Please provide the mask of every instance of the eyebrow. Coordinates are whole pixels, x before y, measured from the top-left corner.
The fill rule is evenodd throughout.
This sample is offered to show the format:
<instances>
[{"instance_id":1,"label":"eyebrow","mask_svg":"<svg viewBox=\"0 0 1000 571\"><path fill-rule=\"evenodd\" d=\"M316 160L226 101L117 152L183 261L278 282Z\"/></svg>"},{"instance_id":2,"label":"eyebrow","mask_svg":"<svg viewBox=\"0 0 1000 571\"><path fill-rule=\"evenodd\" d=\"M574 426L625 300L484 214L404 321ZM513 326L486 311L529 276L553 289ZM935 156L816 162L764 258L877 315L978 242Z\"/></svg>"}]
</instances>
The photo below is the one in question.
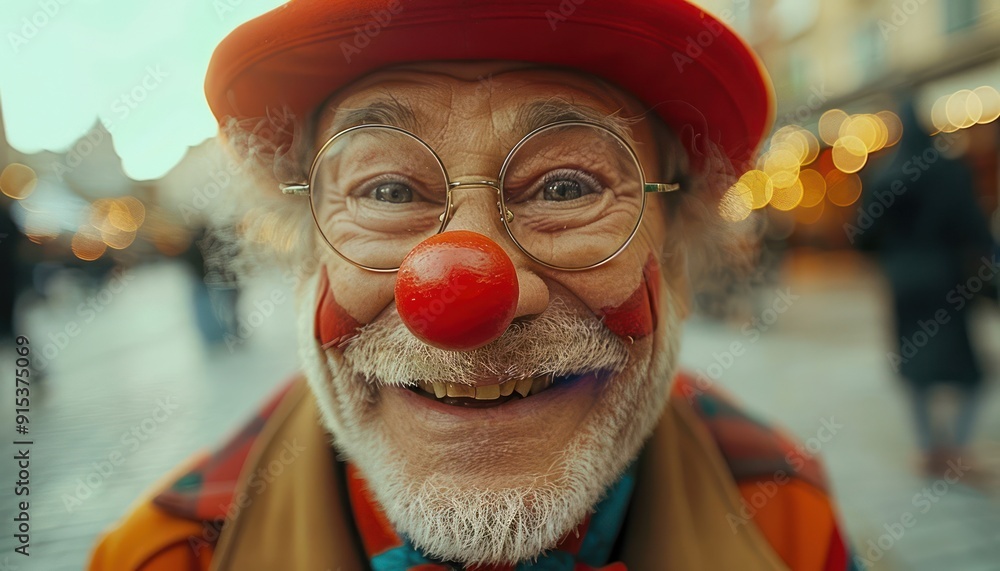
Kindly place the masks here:
<instances>
[{"instance_id":1,"label":"eyebrow","mask_svg":"<svg viewBox=\"0 0 1000 571\"><path fill-rule=\"evenodd\" d=\"M325 140L342 130L350 127L365 124L374 124L387 125L399 127L411 132L416 130L417 122L416 115L409 104L391 96L389 98L375 101L358 108L341 108L336 111L335 119L329 127L323 131L321 139Z\"/></svg>"},{"instance_id":2,"label":"eyebrow","mask_svg":"<svg viewBox=\"0 0 1000 571\"><path fill-rule=\"evenodd\" d=\"M531 103L519 109L515 117L515 127L521 135L525 135L534 130L543 126L560 121L583 121L592 122L602 125L621 137L631 145L636 145L632 135L630 125L638 120L626 118L619 115L617 111L610 113L557 98Z\"/></svg>"},{"instance_id":3,"label":"eyebrow","mask_svg":"<svg viewBox=\"0 0 1000 571\"><path fill-rule=\"evenodd\" d=\"M631 145L635 146L635 141L632 136L630 125L640 119L622 117L617 110L610 113L559 98L553 98L526 104L517 110L514 119L514 129L521 137L536 129L560 121L585 121L600 124L620 136ZM364 124L376 124L400 127L410 132L415 132L418 121L415 113L409 104L390 95L387 99L383 99L371 102L363 107L338 109L333 122L322 134L322 140L328 139L343 129Z\"/></svg>"}]
</instances>

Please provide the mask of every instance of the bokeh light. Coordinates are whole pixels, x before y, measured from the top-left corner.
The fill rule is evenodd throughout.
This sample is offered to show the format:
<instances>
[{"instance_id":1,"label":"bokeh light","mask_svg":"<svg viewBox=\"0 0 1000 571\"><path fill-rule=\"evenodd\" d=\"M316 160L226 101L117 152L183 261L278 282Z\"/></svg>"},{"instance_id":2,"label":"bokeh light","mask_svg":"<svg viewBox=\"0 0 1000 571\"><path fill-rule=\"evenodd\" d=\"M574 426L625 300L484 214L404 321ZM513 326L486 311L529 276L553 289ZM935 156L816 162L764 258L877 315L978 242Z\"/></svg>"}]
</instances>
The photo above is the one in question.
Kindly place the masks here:
<instances>
[{"instance_id":1,"label":"bokeh light","mask_svg":"<svg viewBox=\"0 0 1000 571\"><path fill-rule=\"evenodd\" d=\"M948 132L949 128L954 129L948 119L946 111L946 106L948 99L945 97L941 97L935 102L931 111L931 122L935 129L940 132Z\"/></svg>"},{"instance_id":2,"label":"bokeh light","mask_svg":"<svg viewBox=\"0 0 1000 571\"><path fill-rule=\"evenodd\" d=\"M0 174L0 192L9 197L17 200L21 200L28 197L34 190L37 185L38 178L34 170L30 167L26 165L18 163L13 163L6 166Z\"/></svg>"},{"instance_id":3,"label":"bokeh light","mask_svg":"<svg viewBox=\"0 0 1000 571\"><path fill-rule=\"evenodd\" d=\"M800 172L799 179L800 183L803 189L803 195L799 205L807 208L815 206L822 203L826 193L827 186L825 178L819 171L812 169L804 169Z\"/></svg>"},{"instance_id":4,"label":"bokeh light","mask_svg":"<svg viewBox=\"0 0 1000 571\"><path fill-rule=\"evenodd\" d=\"M102 234L105 243L110 247L119 250L127 249L134 241L136 236L136 231L131 231L129 232L122 232L111 234Z\"/></svg>"},{"instance_id":5,"label":"bokeh light","mask_svg":"<svg viewBox=\"0 0 1000 571\"><path fill-rule=\"evenodd\" d=\"M759 209L765 207L773 196L774 184L770 177L765 173L759 170L750 170L742 176L736 184L745 187L746 191L750 191L751 201L751 205L753 209Z\"/></svg>"},{"instance_id":6,"label":"bokeh light","mask_svg":"<svg viewBox=\"0 0 1000 571\"><path fill-rule=\"evenodd\" d=\"M977 122L982 117L982 105L978 97L970 90L964 89L956 92L949 97L945 104L945 114L949 124L961 128L966 128Z\"/></svg>"},{"instance_id":7,"label":"bokeh light","mask_svg":"<svg viewBox=\"0 0 1000 571\"><path fill-rule=\"evenodd\" d=\"M989 124L1000 118L1000 92L993 86L984 85L973 90L962 89L948 95L943 95L936 100L931 111L931 123L938 132L950 133L977 125Z\"/></svg>"},{"instance_id":8,"label":"bokeh light","mask_svg":"<svg viewBox=\"0 0 1000 571\"><path fill-rule=\"evenodd\" d=\"M884 121L876 114L868 115L868 116L873 125L876 127L878 135L874 147L869 149L869 153L877 152L886 147L889 139L889 133L888 128Z\"/></svg>"},{"instance_id":9,"label":"bokeh light","mask_svg":"<svg viewBox=\"0 0 1000 571\"><path fill-rule=\"evenodd\" d=\"M765 154L763 158L761 170L773 181L774 186L779 187L785 187L793 185L798 176L800 166L799 157L794 151L781 147Z\"/></svg>"},{"instance_id":10,"label":"bokeh light","mask_svg":"<svg viewBox=\"0 0 1000 571\"><path fill-rule=\"evenodd\" d=\"M137 233L145 219L145 209L141 202L133 197L125 197L118 199L98 199L91 204L88 218L89 224L99 232L100 238L107 246L117 250L127 249L135 241Z\"/></svg>"},{"instance_id":11,"label":"bokeh light","mask_svg":"<svg viewBox=\"0 0 1000 571\"><path fill-rule=\"evenodd\" d=\"M806 140L808 147L806 155L802 161L802 165L807 165L813 163L818 157L821 149L819 141L813 133L807 130L803 130L802 135Z\"/></svg>"},{"instance_id":12,"label":"bokeh light","mask_svg":"<svg viewBox=\"0 0 1000 571\"><path fill-rule=\"evenodd\" d=\"M866 154L875 150L880 137L880 130L874 119L869 115L856 115L851 117L841 125L840 134L838 142L847 137L852 137L856 138L862 142L866 150Z\"/></svg>"},{"instance_id":13,"label":"bokeh light","mask_svg":"<svg viewBox=\"0 0 1000 571\"><path fill-rule=\"evenodd\" d=\"M71 249L74 255L80 259L86 261L93 261L101 257L108 247L102 239L99 231L91 225L82 225L74 235L71 241Z\"/></svg>"},{"instance_id":14,"label":"bokeh light","mask_svg":"<svg viewBox=\"0 0 1000 571\"><path fill-rule=\"evenodd\" d=\"M788 151L797 157L799 165L806 165L815 161L820 151L820 145L815 135L806 129L796 125L790 125L781 128L772 136L770 148L771 152L782 150Z\"/></svg>"},{"instance_id":15,"label":"bokeh light","mask_svg":"<svg viewBox=\"0 0 1000 571\"><path fill-rule=\"evenodd\" d=\"M833 109L823 113L819 121L819 136L825 143L832 146L839 138L842 125L847 121L849 117L847 113L839 109Z\"/></svg>"},{"instance_id":16,"label":"bokeh light","mask_svg":"<svg viewBox=\"0 0 1000 571\"><path fill-rule=\"evenodd\" d=\"M833 205L844 207L850 206L858 200L862 191L862 185L859 175L833 170L825 177L827 189L826 197Z\"/></svg>"},{"instance_id":17,"label":"bokeh light","mask_svg":"<svg viewBox=\"0 0 1000 571\"><path fill-rule=\"evenodd\" d=\"M838 139L833 147L832 157L836 168L844 173L855 173L861 170L865 166L868 156L868 147L864 141L856 136L850 135L846 135Z\"/></svg>"},{"instance_id":18,"label":"bokeh light","mask_svg":"<svg viewBox=\"0 0 1000 571\"><path fill-rule=\"evenodd\" d=\"M790 211L799 205L803 197L803 186L800 180L797 178L790 186L784 187L775 187L770 203L771 206L782 211Z\"/></svg>"},{"instance_id":19,"label":"bokeh light","mask_svg":"<svg viewBox=\"0 0 1000 571\"><path fill-rule=\"evenodd\" d=\"M882 111L875 114L886 128L887 139L884 147L891 147L897 144L901 138L903 133L903 128L902 123L897 114L891 111Z\"/></svg>"},{"instance_id":20,"label":"bokeh light","mask_svg":"<svg viewBox=\"0 0 1000 571\"><path fill-rule=\"evenodd\" d=\"M113 201L111 204L107 214L107 220L108 224L118 230L125 232L135 232L138 228L138 224L132 216L131 212L121 201Z\"/></svg>"},{"instance_id":21,"label":"bokeh light","mask_svg":"<svg viewBox=\"0 0 1000 571\"><path fill-rule=\"evenodd\" d=\"M822 201L817 204L812 206L801 206L794 211L795 217L797 223L807 225L814 224L820 221L825 211L826 201Z\"/></svg>"},{"instance_id":22,"label":"bokeh light","mask_svg":"<svg viewBox=\"0 0 1000 571\"><path fill-rule=\"evenodd\" d=\"M130 196L127 196L120 199L120 203L127 208L132 218L137 226L141 226L145 219L145 208L141 201L134 197Z\"/></svg>"},{"instance_id":23,"label":"bokeh light","mask_svg":"<svg viewBox=\"0 0 1000 571\"><path fill-rule=\"evenodd\" d=\"M995 88L991 86L982 86L972 91L980 101L982 108L982 114L978 122L980 124L987 124L997 120L1000 116L1000 92Z\"/></svg>"}]
</instances>

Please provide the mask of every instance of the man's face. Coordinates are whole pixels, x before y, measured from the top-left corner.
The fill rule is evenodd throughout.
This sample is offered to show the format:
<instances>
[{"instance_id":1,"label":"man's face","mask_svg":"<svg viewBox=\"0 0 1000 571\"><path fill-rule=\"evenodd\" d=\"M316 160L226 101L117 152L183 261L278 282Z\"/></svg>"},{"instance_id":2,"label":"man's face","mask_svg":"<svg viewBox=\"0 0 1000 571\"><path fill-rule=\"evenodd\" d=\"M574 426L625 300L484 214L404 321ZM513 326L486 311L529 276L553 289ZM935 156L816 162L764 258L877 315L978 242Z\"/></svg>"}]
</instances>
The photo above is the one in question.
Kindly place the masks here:
<instances>
[{"instance_id":1,"label":"man's face","mask_svg":"<svg viewBox=\"0 0 1000 571\"><path fill-rule=\"evenodd\" d=\"M511 242L500 221L493 190L482 188L454 194L454 215L446 230L470 230L487 236L506 250L516 270L519 288L514 324L496 342L471 352L446 351L424 345L403 326L393 302L396 274L361 271L324 249L321 279L309 282L300 319L309 379L338 447L360 468L393 524L420 547L444 559L471 562L515 560L536 555L574 527L634 458L663 408L671 379L680 317L681 259L662 254L669 235L659 197L649 197L639 232L623 252L604 266L579 272L553 270L532 262ZM523 117L580 118L634 117L643 111L629 96L581 74L508 63L434 63L402 67L375 73L342 90L319 115L316 149L350 117L365 117L364 109L379 109L365 120L400 121L438 153L453 181L495 179L510 148L527 133ZM421 380L485 385L554 371L557 382L542 392L485 409L448 405L415 388ZM642 119L630 124L632 143L648 178L655 181L660 164L649 121ZM350 336L360 324L362 332L349 341L320 348L317 329Z\"/></svg>"}]
</instances>

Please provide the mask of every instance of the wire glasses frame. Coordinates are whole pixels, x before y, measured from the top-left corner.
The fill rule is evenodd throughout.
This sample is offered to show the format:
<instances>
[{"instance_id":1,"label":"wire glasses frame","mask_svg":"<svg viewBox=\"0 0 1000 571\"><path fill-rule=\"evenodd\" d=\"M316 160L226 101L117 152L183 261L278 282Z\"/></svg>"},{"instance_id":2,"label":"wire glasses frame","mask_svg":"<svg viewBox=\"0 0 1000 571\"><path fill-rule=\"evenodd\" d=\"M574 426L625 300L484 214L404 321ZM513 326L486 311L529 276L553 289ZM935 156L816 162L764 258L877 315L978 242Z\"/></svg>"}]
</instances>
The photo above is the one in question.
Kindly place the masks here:
<instances>
[{"instance_id":1,"label":"wire glasses frame","mask_svg":"<svg viewBox=\"0 0 1000 571\"><path fill-rule=\"evenodd\" d=\"M427 150L440 167L443 179L447 183L444 210L439 218L440 224L435 234L443 233L454 214L453 191L460 188L487 187L496 191L499 218L513 244L531 260L547 268L564 271L584 271L606 264L626 249L636 234L641 224L647 193L666 193L680 190L680 184L647 181L637 155L625 139L604 125L596 122L577 120L555 122L536 128L520 139L507 154L496 180L452 181L448 175L442 159L428 144L412 133L399 127L380 124L364 124L343 129L327 140L317 153L310 166L307 182L279 185L284 195L311 196L315 187L320 164L329 148L342 138L360 130L376 128L392 131L413 139ZM636 169L642 187L641 201L635 223L628 236L616 250L597 262L577 267L553 264L540 259L521 244L510 226L515 216L507 207L503 191L508 168L518 151L535 136L550 129L578 126L600 129L619 143L627 152ZM355 267L376 273L390 273L398 271L399 267L383 268L366 265L351 259L336 248L323 230L316 208L315 200L310 199L310 208L315 225L323 239L335 254Z\"/></svg>"}]
</instances>

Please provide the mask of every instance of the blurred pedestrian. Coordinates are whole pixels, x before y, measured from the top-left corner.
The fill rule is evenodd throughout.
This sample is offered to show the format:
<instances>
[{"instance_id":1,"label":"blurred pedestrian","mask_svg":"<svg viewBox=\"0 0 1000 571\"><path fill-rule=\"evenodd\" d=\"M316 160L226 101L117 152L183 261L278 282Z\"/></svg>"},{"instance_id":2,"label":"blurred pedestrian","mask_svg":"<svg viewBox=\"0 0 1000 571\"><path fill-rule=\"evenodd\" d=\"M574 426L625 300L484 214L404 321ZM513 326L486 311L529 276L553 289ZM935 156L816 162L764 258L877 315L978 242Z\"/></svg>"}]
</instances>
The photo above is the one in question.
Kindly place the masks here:
<instances>
[{"instance_id":1,"label":"blurred pedestrian","mask_svg":"<svg viewBox=\"0 0 1000 571\"><path fill-rule=\"evenodd\" d=\"M195 320L203 339L207 344L212 345L224 342L227 337L237 334L236 307L239 292L234 278L220 274L219 264L206 262L204 249L211 251L216 240L211 231L201 227L194 232L195 236L180 258L192 271L192 297Z\"/></svg>"},{"instance_id":2,"label":"blurred pedestrian","mask_svg":"<svg viewBox=\"0 0 1000 571\"><path fill-rule=\"evenodd\" d=\"M892 293L896 349L888 355L892 368L903 378L911 391L919 446L924 455L925 469L932 475L961 454L971 438L976 402L983 375L969 332L969 297L964 286L979 274L995 272L996 265L990 259L993 242L985 214L977 203L972 172L964 163L945 154L954 144L953 134L941 134L931 137L920 125L912 101L903 105L900 114L904 130L896 153L866 187L861 216L867 228L858 235L861 248L876 250ZM938 434L931 415L935 387L948 384L959 391L959 408L949 436Z\"/></svg>"},{"instance_id":3,"label":"blurred pedestrian","mask_svg":"<svg viewBox=\"0 0 1000 571\"><path fill-rule=\"evenodd\" d=\"M1 197L0 202L0 277L0 335L0 341L14 335L14 311L18 288L23 278L19 272L17 255L22 236L13 219L10 208L11 204L4 204L6 197Z\"/></svg>"}]
</instances>

